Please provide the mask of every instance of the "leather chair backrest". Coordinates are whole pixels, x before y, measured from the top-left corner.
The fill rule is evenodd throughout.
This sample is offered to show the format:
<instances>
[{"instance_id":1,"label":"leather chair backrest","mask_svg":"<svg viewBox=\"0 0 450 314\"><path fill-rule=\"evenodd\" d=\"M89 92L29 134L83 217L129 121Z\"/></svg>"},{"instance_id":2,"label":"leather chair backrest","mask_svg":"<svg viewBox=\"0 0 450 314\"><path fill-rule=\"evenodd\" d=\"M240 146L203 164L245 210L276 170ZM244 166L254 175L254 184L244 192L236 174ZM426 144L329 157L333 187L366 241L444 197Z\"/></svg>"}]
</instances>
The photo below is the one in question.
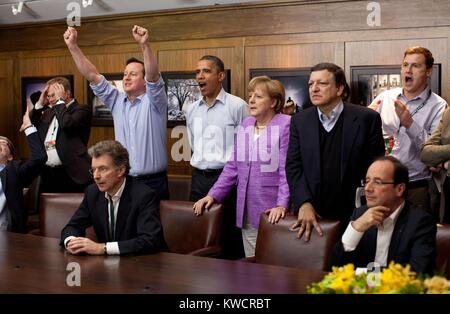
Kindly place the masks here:
<instances>
[{"instance_id":1,"label":"leather chair backrest","mask_svg":"<svg viewBox=\"0 0 450 314\"><path fill-rule=\"evenodd\" d=\"M203 214L199 216L195 215L193 209L193 202L183 201L162 200L160 203L160 214L165 240L169 248L170 252L182 254L189 254L197 250L209 247L218 246L220 238L223 213L223 205L219 204L214 204L209 211L205 210Z\"/></svg>"},{"instance_id":2,"label":"leather chair backrest","mask_svg":"<svg viewBox=\"0 0 450 314\"><path fill-rule=\"evenodd\" d=\"M297 238L297 232L289 230L292 225L297 219L295 216L289 215L282 219L276 224L269 223L267 214L261 214L255 253L255 262L259 263L283 266L324 270L328 270L329 264L333 249L340 236L340 221L322 220L319 221L321 227L324 234L321 238L314 229L309 242Z\"/></svg>"},{"instance_id":3,"label":"leather chair backrest","mask_svg":"<svg viewBox=\"0 0 450 314\"><path fill-rule=\"evenodd\" d=\"M447 279L450 279L450 224L446 224L442 225L438 225L437 227L436 244L437 248L436 267L436 271L439 272L443 271Z\"/></svg>"},{"instance_id":4,"label":"leather chair backrest","mask_svg":"<svg viewBox=\"0 0 450 314\"><path fill-rule=\"evenodd\" d=\"M83 193L42 193L40 197L40 235L47 237L60 238L62 229L63 229L79 206L83 199L84 195ZM86 236L92 240L96 241L95 233L92 227L86 230Z\"/></svg>"},{"instance_id":5,"label":"leather chair backrest","mask_svg":"<svg viewBox=\"0 0 450 314\"><path fill-rule=\"evenodd\" d=\"M170 200L189 201L191 188L191 177L189 176L175 175L169 175L168 178L168 185L170 196Z\"/></svg>"}]
</instances>

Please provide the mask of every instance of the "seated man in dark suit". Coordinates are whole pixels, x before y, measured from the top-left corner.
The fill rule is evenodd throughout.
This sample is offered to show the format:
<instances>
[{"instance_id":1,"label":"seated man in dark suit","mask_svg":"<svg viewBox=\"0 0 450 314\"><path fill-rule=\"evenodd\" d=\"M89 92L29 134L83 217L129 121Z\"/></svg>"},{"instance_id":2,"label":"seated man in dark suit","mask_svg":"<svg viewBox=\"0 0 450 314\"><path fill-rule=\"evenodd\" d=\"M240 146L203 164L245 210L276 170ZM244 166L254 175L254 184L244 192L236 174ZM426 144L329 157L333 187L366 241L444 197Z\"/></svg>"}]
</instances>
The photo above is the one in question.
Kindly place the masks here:
<instances>
[{"instance_id":1,"label":"seated man in dark suit","mask_svg":"<svg viewBox=\"0 0 450 314\"><path fill-rule=\"evenodd\" d=\"M408 181L408 169L394 157L388 156L379 158L369 167L365 181L365 193L368 205L355 209L351 217L351 221L342 237L342 241L338 242L333 253L332 265L337 266L352 263L357 267L368 267L368 263L376 263L382 267L387 266L392 261L403 264L410 264L412 269L417 272L431 274L434 269L436 250L436 226L432 216L428 213L415 207L406 200Z\"/></svg>"},{"instance_id":2,"label":"seated man in dark suit","mask_svg":"<svg viewBox=\"0 0 450 314\"><path fill-rule=\"evenodd\" d=\"M13 143L6 137L0 136L0 230L7 230L12 232L27 233L27 220L28 214L25 208L23 198L23 188L28 186L37 177L44 166L47 159L47 156L43 145L39 138L36 128L31 123L29 117L29 111L27 111L23 118L23 123L20 130L25 132L31 153L31 159L25 162L13 161L15 151Z\"/></svg>"},{"instance_id":3,"label":"seated man in dark suit","mask_svg":"<svg viewBox=\"0 0 450 314\"><path fill-rule=\"evenodd\" d=\"M86 253L92 255L100 255L105 254L112 255L139 254L154 253L167 248L163 237L163 233L159 215L159 207L156 194L152 189L128 176L130 167L128 152L118 141L102 141L90 148L89 153L92 158L92 166L91 170L95 184L90 185L87 189L83 200L79 208L62 231L61 242L70 254ZM99 242L99 244L85 237L85 231L89 226L93 227Z\"/></svg>"}]
</instances>

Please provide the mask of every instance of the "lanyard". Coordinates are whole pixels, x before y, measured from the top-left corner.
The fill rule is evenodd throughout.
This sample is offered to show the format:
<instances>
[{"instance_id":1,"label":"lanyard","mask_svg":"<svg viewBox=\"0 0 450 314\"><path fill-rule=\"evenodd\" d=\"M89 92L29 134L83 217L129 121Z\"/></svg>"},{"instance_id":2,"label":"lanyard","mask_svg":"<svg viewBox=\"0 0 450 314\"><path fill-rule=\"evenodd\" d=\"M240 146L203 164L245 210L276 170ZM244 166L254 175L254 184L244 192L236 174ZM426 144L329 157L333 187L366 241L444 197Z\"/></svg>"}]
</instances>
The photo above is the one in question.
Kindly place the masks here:
<instances>
[{"instance_id":1,"label":"lanyard","mask_svg":"<svg viewBox=\"0 0 450 314\"><path fill-rule=\"evenodd\" d=\"M413 117L418 111L424 107L426 103L429 99L431 96L431 89L430 89L427 97L424 102L420 105L411 113L411 117Z\"/></svg>"},{"instance_id":2,"label":"lanyard","mask_svg":"<svg viewBox=\"0 0 450 314\"><path fill-rule=\"evenodd\" d=\"M422 104L421 104L411 113L411 117L413 117L418 111L424 107L426 103L429 99L430 98L432 93L431 89L430 89L427 97ZM402 125L400 124L397 132L397 136L399 135ZM402 96L401 95L400 93L398 97Z\"/></svg>"}]
</instances>

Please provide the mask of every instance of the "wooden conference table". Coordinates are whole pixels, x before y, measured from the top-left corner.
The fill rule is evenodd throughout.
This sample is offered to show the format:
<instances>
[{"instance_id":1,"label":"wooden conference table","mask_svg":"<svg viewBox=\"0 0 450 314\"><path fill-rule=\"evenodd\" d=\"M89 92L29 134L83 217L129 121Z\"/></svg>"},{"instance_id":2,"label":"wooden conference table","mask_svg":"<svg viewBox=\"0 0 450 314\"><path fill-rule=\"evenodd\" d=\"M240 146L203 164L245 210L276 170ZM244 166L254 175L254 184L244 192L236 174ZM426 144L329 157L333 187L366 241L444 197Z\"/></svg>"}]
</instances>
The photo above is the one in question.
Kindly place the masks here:
<instances>
[{"instance_id":1,"label":"wooden conference table","mask_svg":"<svg viewBox=\"0 0 450 314\"><path fill-rule=\"evenodd\" d=\"M242 262L168 253L159 253L154 255L121 257L117 256L72 256L59 247L57 239L4 232L0 232L0 293L189 293L196 294L201 293L254 294L305 293L307 284L322 279L324 272ZM65 270L71 261L80 264L80 286L69 286L66 282L67 277L74 278L73 268Z\"/></svg>"}]
</instances>

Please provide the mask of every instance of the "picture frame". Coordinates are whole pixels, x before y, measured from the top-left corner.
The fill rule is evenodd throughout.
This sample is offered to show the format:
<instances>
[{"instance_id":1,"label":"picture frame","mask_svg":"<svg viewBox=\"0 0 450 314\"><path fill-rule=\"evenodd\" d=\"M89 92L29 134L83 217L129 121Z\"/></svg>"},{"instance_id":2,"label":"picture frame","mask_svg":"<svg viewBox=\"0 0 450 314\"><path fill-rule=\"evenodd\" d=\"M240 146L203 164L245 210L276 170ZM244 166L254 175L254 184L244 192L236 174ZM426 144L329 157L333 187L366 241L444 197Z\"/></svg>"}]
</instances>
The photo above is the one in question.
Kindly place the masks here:
<instances>
[{"instance_id":1,"label":"picture frame","mask_svg":"<svg viewBox=\"0 0 450 314\"><path fill-rule=\"evenodd\" d=\"M308 108L312 106L309 95L309 89L308 85L310 74L310 67L306 68L278 68L256 69L249 69L250 79L251 79L257 76L268 76L272 79L280 81L285 89L286 101L292 99L296 106L295 112Z\"/></svg>"},{"instance_id":2,"label":"picture frame","mask_svg":"<svg viewBox=\"0 0 450 314\"><path fill-rule=\"evenodd\" d=\"M53 78L58 77L64 77L68 79L70 83L71 87L71 92L74 96L74 75L55 75L53 76L49 76L27 77L21 77L21 90L22 110L22 114L24 114L27 106L33 105L38 101L40 94L45 87L48 81Z\"/></svg>"},{"instance_id":3,"label":"picture frame","mask_svg":"<svg viewBox=\"0 0 450 314\"><path fill-rule=\"evenodd\" d=\"M197 83L195 79L196 73L193 71L168 71L161 73L164 81L168 100L168 108L167 112L168 116L167 123L167 128L172 128L178 125L186 125L185 113L187 107L202 97ZM221 84L226 92L230 92L231 84L230 85L231 73L231 69L225 69L225 78Z\"/></svg>"},{"instance_id":4,"label":"picture frame","mask_svg":"<svg viewBox=\"0 0 450 314\"><path fill-rule=\"evenodd\" d=\"M103 126L112 127L114 126L113 119L111 112L106 106L93 92L90 86L89 80L87 83L87 89L88 105L90 105L92 109L92 119L91 126ZM123 73L105 73L104 76L107 81L115 86L119 91L123 92Z\"/></svg>"},{"instance_id":5,"label":"picture frame","mask_svg":"<svg viewBox=\"0 0 450 314\"><path fill-rule=\"evenodd\" d=\"M385 66L354 66L350 67L351 77L351 103L368 106L376 96L386 90L402 86L400 74L401 70L401 66L397 65L389 65ZM441 64L434 64L432 75L429 80L429 85L434 93L440 95L441 91Z\"/></svg>"}]
</instances>

